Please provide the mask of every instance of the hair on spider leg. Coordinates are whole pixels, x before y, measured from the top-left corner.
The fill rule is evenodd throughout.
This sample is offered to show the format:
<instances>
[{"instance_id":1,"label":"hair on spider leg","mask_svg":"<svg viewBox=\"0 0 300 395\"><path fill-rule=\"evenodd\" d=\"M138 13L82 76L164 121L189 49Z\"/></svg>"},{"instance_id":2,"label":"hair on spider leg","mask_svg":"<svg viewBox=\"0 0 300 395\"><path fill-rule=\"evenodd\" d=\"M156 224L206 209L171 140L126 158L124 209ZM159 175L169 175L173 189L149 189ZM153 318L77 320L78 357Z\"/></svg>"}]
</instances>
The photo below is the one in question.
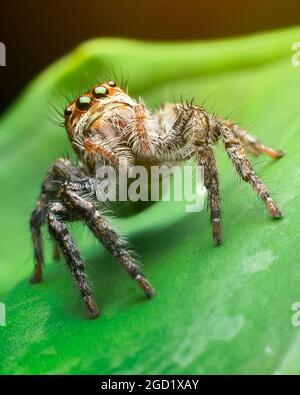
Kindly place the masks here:
<instances>
[{"instance_id":1,"label":"hair on spider leg","mask_svg":"<svg viewBox=\"0 0 300 395\"><path fill-rule=\"evenodd\" d=\"M195 98L196 97L192 97L192 98L188 100L188 99L186 100L185 107L186 110L192 110L196 109L201 111L205 111L205 108L199 104L197 102Z\"/></svg>"},{"instance_id":2,"label":"hair on spider leg","mask_svg":"<svg viewBox=\"0 0 300 395\"><path fill-rule=\"evenodd\" d=\"M246 134L251 132L255 129L258 128L253 120L250 124L250 122L247 122L247 124L243 121L236 121L238 122L234 122L234 125L244 129L246 133Z\"/></svg>"},{"instance_id":3,"label":"hair on spider leg","mask_svg":"<svg viewBox=\"0 0 300 395\"><path fill-rule=\"evenodd\" d=\"M254 156L255 157L251 160L251 164L253 167L254 168L261 165L262 164L266 164L271 163L273 162L269 160L271 159L265 156L256 157Z\"/></svg>"},{"instance_id":4,"label":"hair on spider leg","mask_svg":"<svg viewBox=\"0 0 300 395\"><path fill-rule=\"evenodd\" d=\"M268 162L269 164L268 158L260 158L260 160L258 161L252 162L254 161L250 160L251 165L257 176L257 177L261 178L260 173L260 171L256 171L257 165ZM240 185L244 185L249 187L249 185L244 183L243 180L238 174L233 165L232 167L233 171L233 175L234 173L236 177L235 176L236 182ZM272 185L272 181L271 183L270 180L264 173L263 177L263 181L264 183L266 182L270 185ZM248 189L252 190L251 188ZM253 191L254 193L256 192L254 191ZM272 193L273 195L275 194L273 193Z\"/></svg>"},{"instance_id":5,"label":"hair on spider leg","mask_svg":"<svg viewBox=\"0 0 300 395\"><path fill-rule=\"evenodd\" d=\"M187 98L185 102L186 108L186 109L190 110L193 109L195 100L195 97L192 97L189 101Z\"/></svg>"},{"instance_id":6,"label":"hair on spider leg","mask_svg":"<svg viewBox=\"0 0 300 395\"><path fill-rule=\"evenodd\" d=\"M61 156L62 159L66 160L70 160L70 153L66 152L64 152ZM79 163L79 160L76 156L75 159L75 161L76 165L78 161ZM73 160L73 157L72 158Z\"/></svg>"},{"instance_id":7,"label":"hair on spider leg","mask_svg":"<svg viewBox=\"0 0 300 395\"><path fill-rule=\"evenodd\" d=\"M182 92L180 98L180 103L179 107L184 110L189 111L187 110L192 110L194 107L195 97L190 98L192 99L186 99L188 98L183 99L183 97Z\"/></svg>"},{"instance_id":8,"label":"hair on spider leg","mask_svg":"<svg viewBox=\"0 0 300 395\"><path fill-rule=\"evenodd\" d=\"M232 117L235 111L236 113L238 109L238 107L234 108L232 108L229 113L226 114L228 115L223 116L223 118L225 121L229 121L236 125L237 123L239 126L242 124L237 121L233 122L232 119Z\"/></svg>"},{"instance_id":9,"label":"hair on spider leg","mask_svg":"<svg viewBox=\"0 0 300 395\"><path fill-rule=\"evenodd\" d=\"M177 103L178 101L176 98L174 93L173 92L172 99L172 103ZM163 108L166 104L166 102L162 99L160 106Z\"/></svg>"},{"instance_id":10,"label":"hair on spider leg","mask_svg":"<svg viewBox=\"0 0 300 395\"><path fill-rule=\"evenodd\" d=\"M179 103L181 104L181 107L184 107L184 103L183 94L181 91L180 95L180 99Z\"/></svg>"},{"instance_id":11,"label":"hair on spider leg","mask_svg":"<svg viewBox=\"0 0 300 395\"><path fill-rule=\"evenodd\" d=\"M214 94L215 96L215 92L217 91L213 90L215 91L212 91L204 97L205 98L201 101L200 105L201 107L205 107L206 104L209 98L210 99Z\"/></svg>"},{"instance_id":12,"label":"hair on spider leg","mask_svg":"<svg viewBox=\"0 0 300 395\"><path fill-rule=\"evenodd\" d=\"M101 216L107 217L109 218L109 222L118 220L118 216L113 210L113 209L108 206L105 206L107 207L101 205L101 206L97 208ZM125 231L122 230L120 225L117 224L116 226L114 223L114 228L116 231L120 236L123 242L125 243L129 242L128 240L128 236Z\"/></svg>"},{"instance_id":13,"label":"hair on spider leg","mask_svg":"<svg viewBox=\"0 0 300 395\"><path fill-rule=\"evenodd\" d=\"M101 214L99 215L106 217L109 224L112 226L114 230L119 236L124 248L126 248L126 252L127 252L132 256L135 261L135 264L140 268L142 265L140 261L141 257L129 240L128 235L124 232L126 231L121 228L120 224L116 224L114 221L113 227L111 222L117 219L117 218L116 214L111 210L102 206L100 207L96 207L97 211ZM88 228L87 227L87 231L93 243L99 247L99 244L92 231ZM103 249L106 250L104 247L103 245Z\"/></svg>"},{"instance_id":14,"label":"hair on spider leg","mask_svg":"<svg viewBox=\"0 0 300 395\"><path fill-rule=\"evenodd\" d=\"M179 104L179 106L183 107L184 105L184 101L183 94L181 91L179 97L173 93L172 98L172 102L175 103ZM166 103L164 102L163 101L161 105L163 109Z\"/></svg>"}]
</instances>

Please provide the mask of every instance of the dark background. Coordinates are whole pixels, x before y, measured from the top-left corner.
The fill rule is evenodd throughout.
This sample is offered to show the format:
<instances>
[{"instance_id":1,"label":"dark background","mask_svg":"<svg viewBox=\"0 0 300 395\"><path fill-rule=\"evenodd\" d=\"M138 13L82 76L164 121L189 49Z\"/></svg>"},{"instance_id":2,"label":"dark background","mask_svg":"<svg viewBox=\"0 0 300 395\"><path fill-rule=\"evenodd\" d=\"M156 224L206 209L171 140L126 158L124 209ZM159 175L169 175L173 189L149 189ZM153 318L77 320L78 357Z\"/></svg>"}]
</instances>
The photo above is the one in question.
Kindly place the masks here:
<instances>
[{"instance_id":1,"label":"dark background","mask_svg":"<svg viewBox=\"0 0 300 395\"><path fill-rule=\"evenodd\" d=\"M6 45L7 66L0 68L1 95L0 100L0 112L4 110L30 80L45 67L84 40L95 37L108 36L130 37L151 40L173 40L206 39L238 35L288 26L297 25L300 21L300 0L251 0L247 1L229 0L224 1L218 0L205 1L201 0L139 0L104 0L60 0L45 1L37 0L10 0L0 4L0 40Z\"/></svg>"}]
</instances>

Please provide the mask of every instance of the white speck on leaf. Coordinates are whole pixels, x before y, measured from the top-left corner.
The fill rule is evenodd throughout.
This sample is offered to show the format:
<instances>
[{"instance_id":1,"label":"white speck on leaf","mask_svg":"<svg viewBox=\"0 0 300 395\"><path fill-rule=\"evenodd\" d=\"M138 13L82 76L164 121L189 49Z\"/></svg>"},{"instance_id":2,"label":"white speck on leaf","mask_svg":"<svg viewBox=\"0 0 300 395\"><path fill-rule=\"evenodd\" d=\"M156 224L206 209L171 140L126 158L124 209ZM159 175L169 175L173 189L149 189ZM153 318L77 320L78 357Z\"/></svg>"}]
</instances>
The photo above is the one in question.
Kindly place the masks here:
<instances>
[{"instance_id":1,"label":"white speck on leaf","mask_svg":"<svg viewBox=\"0 0 300 395\"><path fill-rule=\"evenodd\" d=\"M274 354L274 350L269 346L266 346L264 349L265 353L268 355L273 355Z\"/></svg>"},{"instance_id":2,"label":"white speck on leaf","mask_svg":"<svg viewBox=\"0 0 300 395\"><path fill-rule=\"evenodd\" d=\"M240 315L236 316L223 316L216 313L207 319L203 316L200 324L198 319L193 323L192 323L187 332L185 339L179 346L173 357L174 362L182 367L187 367L197 359L206 349L210 341L229 341L235 337L244 325L244 317ZM205 328L205 330L201 330L201 328Z\"/></svg>"},{"instance_id":3,"label":"white speck on leaf","mask_svg":"<svg viewBox=\"0 0 300 395\"><path fill-rule=\"evenodd\" d=\"M246 272L253 273L254 273L266 270L278 257L274 255L272 251L270 250L265 250L267 251L262 251L255 254L247 257L244 261L243 266Z\"/></svg>"}]
</instances>

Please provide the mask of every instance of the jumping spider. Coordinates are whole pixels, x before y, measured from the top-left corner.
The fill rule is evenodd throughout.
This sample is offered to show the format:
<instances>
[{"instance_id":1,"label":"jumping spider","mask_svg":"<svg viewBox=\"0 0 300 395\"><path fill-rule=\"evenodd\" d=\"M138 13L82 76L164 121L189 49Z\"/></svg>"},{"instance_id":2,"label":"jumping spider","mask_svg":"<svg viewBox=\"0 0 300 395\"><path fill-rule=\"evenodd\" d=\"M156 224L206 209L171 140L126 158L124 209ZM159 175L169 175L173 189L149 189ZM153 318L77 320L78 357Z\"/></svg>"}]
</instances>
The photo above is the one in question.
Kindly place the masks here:
<instances>
[{"instance_id":1,"label":"jumping spider","mask_svg":"<svg viewBox=\"0 0 300 395\"><path fill-rule=\"evenodd\" d=\"M151 114L143 103L132 98L113 81L108 81L94 87L86 93L78 97L64 109L64 124L70 141L81 164L76 166L66 159L59 159L52 164L42 184L41 191L30 220L35 260L34 272L31 283L41 282L43 257L40 228L47 218L49 231L55 243L54 256L58 259L61 251L74 277L91 319L97 317L99 312L84 274L84 262L65 224L70 221L82 220L96 237L108 250L150 298L154 296L154 290L142 273L128 250L125 243L114 230L100 210L102 206L96 198L95 190L103 180L96 177L96 169L104 163L117 168L121 158L126 158L128 165L143 164L147 165L171 162L180 162L194 157L199 165L204 168L204 184L207 191L211 222L213 242L217 245L221 243L220 219L220 203L216 163L212 146L219 141L223 144L229 158L240 177L250 185L265 205L270 215L275 218L281 217L282 213L272 199L267 189L255 173L244 151L243 146L254 155L265 154L274 159L282 158L283 152L263 145L255 138L231 122L206 112L204 108L191 104L165 104L156 112Z\"/></svg>"}]
</instances>

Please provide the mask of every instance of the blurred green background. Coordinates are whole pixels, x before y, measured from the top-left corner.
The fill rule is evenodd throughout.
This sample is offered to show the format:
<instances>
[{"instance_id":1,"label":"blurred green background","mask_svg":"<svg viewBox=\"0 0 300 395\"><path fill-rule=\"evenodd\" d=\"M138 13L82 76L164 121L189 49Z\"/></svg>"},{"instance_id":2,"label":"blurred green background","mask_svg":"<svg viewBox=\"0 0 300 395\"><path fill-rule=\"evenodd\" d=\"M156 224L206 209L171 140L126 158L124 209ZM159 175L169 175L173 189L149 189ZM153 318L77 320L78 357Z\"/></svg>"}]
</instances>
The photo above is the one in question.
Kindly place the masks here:
<instances>
[{"instance_id":1,"label":"blurred green background","mask_svg":"<svg viewBox=\"0 0 300 395\"><path fill-rule=\"evenodd\" d=\"M86 3L72 0L54 0L44 3L39 0L18 1L18 6L13 2L2 2L0 16L0 40L7 45L7 67L0 69L0 111L4 110L33 78L50 64L73 49L77 45L86 40L99 37L121 37L156 41L203 40L226 37L237 36L295 25L299 24L300 4L299 0L270 0L266 1L252 0L247 2L239 0L213 0L209 1L201 0L144 0L108 1L90 0Z\"/></svg>"}]
</instances>

